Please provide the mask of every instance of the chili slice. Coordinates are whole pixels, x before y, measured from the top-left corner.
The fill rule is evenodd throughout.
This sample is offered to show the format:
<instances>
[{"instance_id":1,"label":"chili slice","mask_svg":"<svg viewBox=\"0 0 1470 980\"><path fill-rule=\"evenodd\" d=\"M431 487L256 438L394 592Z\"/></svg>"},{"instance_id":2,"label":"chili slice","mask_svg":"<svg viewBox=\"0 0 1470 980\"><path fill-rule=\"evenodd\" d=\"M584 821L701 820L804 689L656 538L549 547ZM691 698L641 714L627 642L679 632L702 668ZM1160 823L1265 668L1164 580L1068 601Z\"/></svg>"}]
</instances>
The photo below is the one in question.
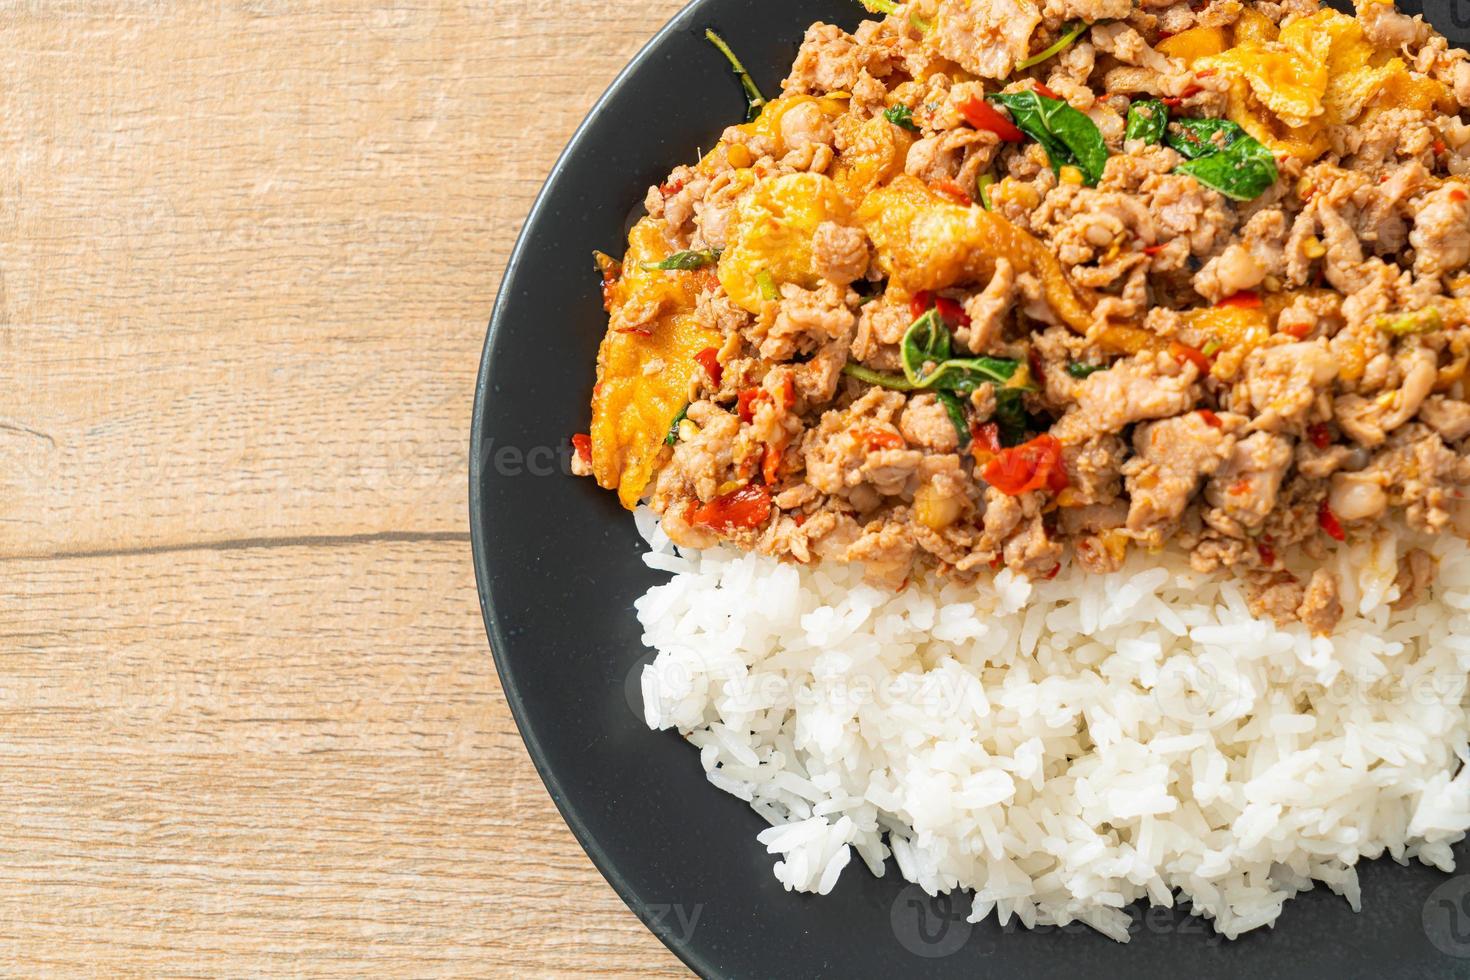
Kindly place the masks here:
<instances>
[{"instance_id":1,"label":"chili slice","mask_svg":"<svg viewBox=\"0 0 1470 980\"><path fill-rule=\"evenodd\" d=\"M960 106L960 111L970 125L977 130L992 132L1003 141L1019 143L1025 141L1025 134L1008 118L980 97L973 97Z\"/></svg>"},{"instance_id":2,"label":"chili slice","mask_svg":"<svg viewBox=\"0 0 1470 980\"><path fill-rule=\"evenodd\" d=\"M765 485L752 483L720 496L695 509L689 517L690 525L727 533L736 530L758 527L769 518L772 507L770 492Z\"/></svg>"},{"instance_id":3,"label":"chili slice","mask_svg":"<svg viewBox=\"0 0 1470 980\"><path fill-rule=\"evenodd\" d=\"M960 326L969 326L972 322L969 316L958 301L945 297L938 297L935 301L936 308L941 318L948 323Z\"/></svg>"},{"instance_id":4,"label":"chili slice","mask_svg":"<svg viewBox=\"0 0 1470 980\"><path fill-rule=\"evenodd\" d=\"M869 452L891 449L900 449L905 448L907 444L901 435L886 430L876 429L867 429L856 434Z\"/></svg>"},{"instance_id":5,"label":"chili slice","mask_svg":"<svg viewBox=\"0 0 1470 980\"><path fill-rule=\"evenodd\" d=\"M1181 363L1188 361L1194 364L1203 375L1210 372L1212 364L1211 359L1198 349L1177 341L1171 341L1168 348L1168 353Z\"/></svg>"},{"instance_id":6,"label":"chili slice","mask_svg":"<svg viewBox=\"0 0 1470 980\"><path fill-rule=\"evenodd\" d=\"M702 350L694 355L694 359L698 362L708 375L716 389L720 386L722 381L723 367L718 359L718 350L712 347Z\"/></svg>"},{"instance_id":7,"label":"chili slice","mask_svg":"<svg viewBox=\"0 0 1470 980\"><path fill-rule=\"evenodd\" d=\"M774 445L767 445L764 451L762 466L762 476L768 486L778 483L779 469L784 457L784 447L778 447Z\"/></svg>"},{"instance_id":8,"label":"chili slice","mask_svg":"<svg viewBox=\"0 0 1470 980\"><path fill-rule=\"evenodd\" d=\"M1332 433L1327 423L1315 423L1309 427L1307 435L1310 441L1318 450L1326 450L1332 442Z\"/></svg>"},{"instance_id":9,"label":"chili slice","mask_svg":"<svg viewBox=\"0 0 1470 980\"><path fill-rule=\"evenodd\" d=\"M738 415L742 422L749 423L753 422L756 402L770 397L768 393L758 387L740 391L737 397L737 409Z\"/></svg>"},{"instance_id":10,"label":"chili slice","mask_svg":"<svg viewBox=\"0 0 1470 980\"><path fill-rule=\"evenodd\" d=\"M1199 409L1198 413L1206 424L1214 428L1223 428L1224 423L1216 413L1208 409Z\"/></svg>"},{"instance_id":11,"label":"chili slice","mask_svg":"<svg viewBox=\"0 0 1470 980\"><path fill-rule=\"evenodd\" d=\"M1318 519L1321 529L1330 537L1340 542L1345 540L1346 536L1343 528L1337 517L1331 509L1328 501L1324 500L1319 508Z\"/></svg>"},{"instance_id":12,"label":"chili slice","mask_svg":"<svg viewBox=\"0 0 1470 980\"><path fill-rule=\"evenodd\" d=\"M1000 452L1002 448L1000 439L999 424L992 422L980 424L972 421L970 429L972 441L971 451L977 461L981 463L988 462L989 458Z\"/></svg>"},{"instance_id":13,"label":"chili slice","mask_svg":"<svg viewBox=\"0 0 1470 980\"><path fill-rule=\"evenodd\" d=\"M781 379L779 395L780 394L783 406L788 409L794 406L796 399L796 395L794 381L791 375L788 374Z\"/></svg>"},{"instance_id":14,"label":"chili slice","mask_svg":"<svg viewBox=\"0 0 1470 980\"><path fill-rule=\"evenodd\" d=\"M571 443L578 457L585 463L590 464L592 460L592 450L590 434L574 434L571 438Z\"/></svg>"},{"instance_id":15,"label":"chili slice","mask_svg":"<svg viewBox=\"0 0 1470 980\"><path fill-rule=\"evenodd\" d=\"M910 308L911 316L916 319L924 315L929 309L934 308L946 323L959 326L969 326L972 321L960 302L950 298L936 295L926 290L915 294L911 301Z\"/></svg>"},{"instance_id":16,"label":"chili slice","mask_svg":"<svg viewBox=\"0 0 1470 980\"><path fill-rule=\"evenodd\" d=\"M982 476L987 483L1008 495L1015 496L1035 490L1046 489L1056 494L1070 485L1062 459L1062 445L1055 437L1048 433L1015 447L1001 450L983 467Z\"/></svg>"}]
</instances>

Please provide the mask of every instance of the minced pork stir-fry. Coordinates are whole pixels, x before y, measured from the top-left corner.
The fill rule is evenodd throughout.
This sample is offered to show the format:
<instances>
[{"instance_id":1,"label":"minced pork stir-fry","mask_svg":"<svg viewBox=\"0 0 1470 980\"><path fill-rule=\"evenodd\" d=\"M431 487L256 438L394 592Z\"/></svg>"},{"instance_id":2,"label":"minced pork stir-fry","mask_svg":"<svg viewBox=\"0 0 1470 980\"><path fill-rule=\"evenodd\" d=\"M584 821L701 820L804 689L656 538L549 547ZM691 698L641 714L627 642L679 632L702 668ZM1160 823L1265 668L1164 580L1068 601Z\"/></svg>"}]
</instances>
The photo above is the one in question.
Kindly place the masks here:
<instances>
[{"instance_id":1,"label":"minced pork stir-fry","mask_svg":"<svg viewBox=\"0 0 1470 980\"><path fill-rule=\"evenodd\" d=\"M964 579L1005 566L1042 579L1072 559L1097 572L1117 569L1130 548L1184 547L1199 571L1233 568L1251 580L1255 613L1329 632L1341 614L1336 582L1326 570L1292 575L1285 563L1398 515L1419 531L1470 533L1467 367L1470 363L1470 60L1422 21L1367 1L1351 17L1308 1L1173 3L1125 0L869 0L883 17L849 32L813 24L779 97L767 102L746 75L751 121L726 129L716 149L651 190L622 262L599 255L610 326L599 355L590 434L576 437L576 466L632 506L646 499L675 543L696 548L722 543L792 559L862 562L870 579L898 588L921 565ZM1410 552L1399 575L1406 602L1434 576L1428 555Z\"/></svg>"}]
</instances>

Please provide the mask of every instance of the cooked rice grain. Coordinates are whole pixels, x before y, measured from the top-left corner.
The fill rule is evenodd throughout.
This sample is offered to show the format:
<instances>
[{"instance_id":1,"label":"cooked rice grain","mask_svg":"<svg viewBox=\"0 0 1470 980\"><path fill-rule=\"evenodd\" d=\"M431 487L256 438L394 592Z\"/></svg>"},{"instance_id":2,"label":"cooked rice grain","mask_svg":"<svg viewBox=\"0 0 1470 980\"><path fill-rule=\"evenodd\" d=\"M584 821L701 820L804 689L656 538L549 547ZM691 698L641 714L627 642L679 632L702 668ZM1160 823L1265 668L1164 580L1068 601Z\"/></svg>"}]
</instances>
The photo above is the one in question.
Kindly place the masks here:
<instances>
[{"instance_id":1,"label":"cooked rice grain","mask_svg":"<svg viewBox=\"0 0 1470 980\"><path fill-rule=\"evenodd\" d=\"M1099 577L1070 566L1052 582L1030 583L1005 571L978 586L918 579L896 595L862 584L860 567L832 563L810 569L721 550L678 556L645 508L637 516L654 566L676 574L636 602L646 641L659 652L641 680L647 721L653 728L676 728L698 747L710 783L750 803L773 827L758 835L786 888L826 894L855 855L876 875L891 855L904 877L932 893L961 888L975 891L971 918L1059 925L1079 920L1120 941L1128 940L1127 903L1184 900L1228 938L1275 921L1286 900L1319 880L1359 909L1356 861L1385 855L1453 870L1452 847L1470 828L1470 761L1465 689L1470 663L1470 548L1451 536L1400 542L1390 535L1340 548L1330 563L1342 583L1346 614L1331 639L1253 619L1237 581L1194 573L1181 555L1136 556L1117 574ZM1433 594L1402 612L1392 612L1397 553L1413 542L1439 559Z\"/></svg>"}]
</instances>

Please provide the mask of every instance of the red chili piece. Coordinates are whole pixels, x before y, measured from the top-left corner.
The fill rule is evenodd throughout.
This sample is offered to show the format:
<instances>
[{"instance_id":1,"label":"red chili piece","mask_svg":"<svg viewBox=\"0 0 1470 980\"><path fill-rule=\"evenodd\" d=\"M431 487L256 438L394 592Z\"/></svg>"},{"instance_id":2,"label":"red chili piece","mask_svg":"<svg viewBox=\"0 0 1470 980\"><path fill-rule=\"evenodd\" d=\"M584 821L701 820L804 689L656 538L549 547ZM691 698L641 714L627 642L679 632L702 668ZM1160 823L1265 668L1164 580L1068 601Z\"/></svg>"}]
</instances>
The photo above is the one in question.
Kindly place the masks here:
<instances>
[{"instance_id":1,"label":"red chili piece","mask_svg":"<svg viewBox=\"0 0 1470 980\"><path fill-rule=\"evenodd\" d=\"M707 348L695 354L694 358L701 366L709 376L714 386L718 388L722 381L723 367L718 359L718 350L714 348Z\"/></svg>"},{"instance_id":2,"label":"red chili piece","mask_svg":"<svg viewBox=\"0 0 1470 980\"><path fill-rule=\"evenodd\" d=\"M573 447L578 457L585 463L590 464L592 460L592 449L590 435L581 433L572 435L571 442Z\"/></svg>"},{"instance_id":3,"label":"red chili piece","mask_svg":"<svg viewBox=\"0 0 1470 980\"><path fill-rule=\"evenodd\" d=\"M1022 445L1000 451L983 469L982 475L986 482L1008 495L1014 496L1040 489L1047 489L1056 494L1070 485L1063 463L1061 443L1052 435L1044 434Z\"/></svg>"},{"instance_id":4,"label":"red chili piece","mask_svg":"<svg viewBox=\"0 0 1470 980\"><path fill-rule=\"evenodd\" d=\"M1012 121L980 97L973 97L960 106L960 112L974 129L993 133L1004 142L1024 142L1025 135Z\"/></svg>"},{"instance_id":5,"label":"red chili piece","mask_svg":"<svg viewBox=\"0 0 1470 980\"><path fill-rule=\"evenodd\" d=\"M737 399L737 409L739 418L746 423L750 423L754 421L755 403L762 399L768 399L770 394L759 388L751 388L739 392Z\"/></svg>"},{"instance_id":6,"label":"red chili piece","mask_svg":"<svg viewBox=\"0 0 1470 980\"><path fill-rule=\"evenodd\" d=\"M688 520L691 525L726 533L736 530L758 527L768 519L772 506L769 490L765 485L751 483L725 494L695 509Z\"/></svg>"},{"instance_id":7,"label":"red chili piece","mask_svg":"<svg viewBox=\"0 0 1470 980\"><path fill-rule=\"evenodd\" d=\"M1188 361L1192 363L1203 373L1208 373L1212 365L1211 359L1198 349L1177 341L1171 341L1168 348L1169 353L1181 363Z\"/></svg>"},{"instance_id":8,"label":"red chili piece","mask_svg":"<svg viewBox=\"0 0 1470 980\"><path fill-rule=\"evenodd\" d=\"M1320 527L1330 537L1338 541L1345 541L1346 535L1341 523L1331 509L1329 504L1325 499L1319 508L1318 517Z\"/></svg>"}]
</instances>

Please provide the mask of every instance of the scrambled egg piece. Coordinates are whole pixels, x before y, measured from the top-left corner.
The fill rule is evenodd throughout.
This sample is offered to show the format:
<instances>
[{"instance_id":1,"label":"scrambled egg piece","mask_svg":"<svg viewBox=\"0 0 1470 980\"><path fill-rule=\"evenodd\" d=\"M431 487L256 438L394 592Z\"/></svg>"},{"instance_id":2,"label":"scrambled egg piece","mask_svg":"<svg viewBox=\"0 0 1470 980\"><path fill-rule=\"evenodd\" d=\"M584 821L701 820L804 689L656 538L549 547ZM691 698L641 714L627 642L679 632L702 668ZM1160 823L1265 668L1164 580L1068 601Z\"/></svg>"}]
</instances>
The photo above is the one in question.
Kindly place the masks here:
<instances>
[{"instance_id":1,"label":"scrambled egg piece","mask_svg":"<svg viewBox=\"0 0 1470 980\"><path fill-rule=\"evenodd\" d=\"M1327 149L1326 127L1354 121L1379 94L1418 87L1402 59L1380 51L1367 41L1358 20L1329 8L1289 23L1278 32L1259 14L1236 25L1234 45L1217 54L1185 59L1196 72L1215 71L1229 78L1229 117L1257 139L1277 151L1311 159ZM1160 50L1171 54L1170 45L1191 32L1185 32L1160 44ZM1190 43L1186 50L1201 50L1199 43Z\"/></svg>"},{"instance_id":2,"label":"scrambled egg piece","mask_svg":"<svg viewBox=\"0 0 1470 980\"><path fill-rule=\"evenodd\" d=\"M903 289L909 292L943 289L961 282L987 281L994 273L997 258L1007 258L1018 272L1030 272L1041 281L1048 305L1068 325L1085 334L1091 320L1090 312L1068 281L1056 259L1039 241L998 214L975 207L963 207L942 197L912 176L903 175L869 195L858 210L857 219L874 245L879 266Z\"/></svg>"},{"instance_id":3,"label":"scrambled egg piece","mask_svg":"<svg viewBox=\"0 0 1470 980\"><path fill-rule=\"evenodd\" d=\"M833 177L845 198L855 206L879 186L903 171L908 153L914 142L914 136L878 115L861 123L849 114L837 121L837 131L846 148L836 162Z\"/></svg>"},{"instance_id":4,"label":"scrambled egg piece","mask_svg":"<svg viewBox=\"0 0 1470 980\"><path fill-rule=\"evenodd\" d=\"M1226 40L1224 30L1218 27L1195 27L1183 31L1163 40L1157 44L1157 50L1167 56L1181 60L1188 66L1200 59L1220 54L1226 49Z\"/></svg>"},{"instance_id":5,"label":"scrambled egg piece","mask_svg":"<svg viewBox=\"0 0 1470 980\"><path fill-rule=\"evenodd\" d=\"M763 300L779 298L771 293L783 283L793 283L810 290L821 281L815 268L813 239L818 227L827 220L845 224L850 220L850 208L835 182L821 174L795 173L760 181L737 204L727 232L727 244L719 262L719 279L726 292L737 305L752 313L759 313Z\"/></svg>"},{"instance_id":6,"label":"scrambled egg piece","mask_svg":"<svg viewBox=\"0 0 1470 980\"><path fill-rule=\"evenodd\" d=\"M634 508L652 477L672 422L685 405L694 374L703 369L694 358L698 352L722 343L719 333L701 325L694 314L697 296L710 281L708 271L676 272L644 269L643 264L664 260L672 251L658 222L646 217L632 228L621 277L607 287L607 305L613 321L600 346L590 429L593 473L601 487L616 490L624 507Z\"/></svg>"}]
</instances>

